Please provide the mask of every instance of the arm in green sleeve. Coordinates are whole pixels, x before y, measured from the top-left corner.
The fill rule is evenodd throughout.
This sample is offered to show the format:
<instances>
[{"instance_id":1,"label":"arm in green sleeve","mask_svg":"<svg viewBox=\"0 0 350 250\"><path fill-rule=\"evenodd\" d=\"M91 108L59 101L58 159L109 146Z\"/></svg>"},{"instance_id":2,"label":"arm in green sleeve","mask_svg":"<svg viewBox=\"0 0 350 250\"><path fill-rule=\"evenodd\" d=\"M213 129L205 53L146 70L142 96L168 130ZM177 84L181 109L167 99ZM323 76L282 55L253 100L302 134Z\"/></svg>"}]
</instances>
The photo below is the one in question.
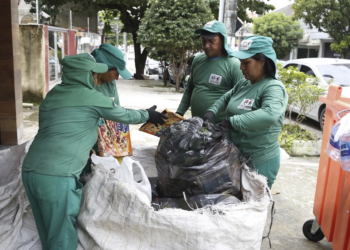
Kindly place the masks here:
<instances>
[{"instance_id":1,"label":"arm in green sleeve","mask_svg":"<svg viewBox=\"0 0 350 250\"><path fill-rule=\"evenodd\" d=\"M236 115L230 118L232 126L235 130L254 130L267 128L275 123L285 111L285 104L286 93L281 86L272 86L263 93L262 99L262 105L259 109L240 115Z\"/></svg>"},{"instance_id":2,"label":"arm in green sleeve","mask_svg":"<svg viewBox=\"0 0 350 250\"><path fill-rule=\"evenodd\" d=\"M139 110L127 109L120 106L116 106L115 108L105 108L93 107L100 113L101 117L102 117L108 120L116 121L121 123L132 124L137 124L144 123L149 119L149 115L147 110Z\"/></svg>"},{"instance_id":3,"label":"arm in green sleeve","mask_svg":"<svg viewBox=\"0 0 350 250\"><path fill-rule=\"evenodd\" d=\"M190 103L193 89L194 87L193 82L192 75L191 75L188 80L188 82L184 93L182 99L176 112L178 112L182 114L185 114L189 107L190 107Z\"/></svg>"},{"instance_id":4,"label":"arm in green sleeve","mask_svg":"<svg viewBox=\"0 0 350 250\"><path fill-rule=\"evenodd\" d=\"M229 102L231 97L235 91L235 88L227 92L211 106L209 108L207 111L211 111L214 112L215 115L219 114L225 111L227 107L228 103Z\"/></svg>"}]
</instances>

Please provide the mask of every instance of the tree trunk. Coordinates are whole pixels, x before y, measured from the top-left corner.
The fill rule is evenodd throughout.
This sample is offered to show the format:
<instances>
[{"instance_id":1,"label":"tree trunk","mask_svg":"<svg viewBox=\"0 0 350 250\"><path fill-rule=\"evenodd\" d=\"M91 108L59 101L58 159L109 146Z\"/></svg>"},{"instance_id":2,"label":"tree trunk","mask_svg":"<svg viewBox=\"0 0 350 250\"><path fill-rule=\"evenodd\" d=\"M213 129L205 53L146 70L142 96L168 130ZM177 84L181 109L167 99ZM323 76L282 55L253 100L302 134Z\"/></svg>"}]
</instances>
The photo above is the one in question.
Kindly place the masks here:
<instances>
[{"instance_id":1,"label":"tree trunk","mask_svg":"<svg viewBox=\"0 0 350 250\"><path fill-rule=\"evenodd\" d=\"M178 74L176 74L176 85L175 86L176 92L180 92L180 75L181 75L178 71Z\"/></svg>"},{"instance_id":2,"label":"tree trunk","mask_svg":"<svg viewBox=\"0 0 350 250\"><path fill-rule=\"evenodd\" d=\"M137 34L138 33L134 32L132 34L134 45L135 61L135 65L136 73L134 74L134 78L137 79L144 79L142 75L144 72L145 65L148 53L147 49L145 48L141 53L141 44L137 42Z\"/></svg>"},{"instance_id":3,"label":"tree trunk","mask_svg":"<svg viewBox=\"0 0 350 250\"><path fill-rule=\"evenodd\" d=\"M169 75L168 68L164 66L163 75L163 82L165 87L167 87L167 83L168 75ZM165 62L164 63L165 65Z\"/></svg>"}]
</instances>

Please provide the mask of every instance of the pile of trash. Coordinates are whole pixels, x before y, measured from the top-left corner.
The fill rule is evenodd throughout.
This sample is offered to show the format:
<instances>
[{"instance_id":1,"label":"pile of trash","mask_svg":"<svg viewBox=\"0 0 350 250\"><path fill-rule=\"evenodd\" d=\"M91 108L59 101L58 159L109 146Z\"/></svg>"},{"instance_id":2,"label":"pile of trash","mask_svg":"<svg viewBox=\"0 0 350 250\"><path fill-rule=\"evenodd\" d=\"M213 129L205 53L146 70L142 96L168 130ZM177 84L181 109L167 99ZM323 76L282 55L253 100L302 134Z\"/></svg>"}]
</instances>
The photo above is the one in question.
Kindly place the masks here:
<instances>
[{"instance_id":1,"label":"pile of trash","mask_svg":"<svg viewBox=\"0 0 350 250\"><path fill-rule=\"evenodd\" d=\"M92 171L92 176L85 186L83 190L80 212L76 222L81 249L133 249L158 250L167 249L171 250L184 249L202 250L211 249L216 250L231 249L243 250L260 249L267 216L268 207L271 197L268 190L265 178L250 170L243 163L241 181L243 199L239 204L228 204L217 202L228 197L224 195L198 195L192 204L204 203L197 198L205 196L205 202L211 203L210 197L216 204L188 211L184 209L177 209L165 207L157 210L152 207L145 193L121 180L113 173L101 165L93 166ZM187 203L182 205L186 207Z\"/></svg>"},{"instance_id":2,"label":"pile of trash","mask_svg":"<svg viewBox=\"0 0 350 250\"><path fill-rule=\"evenodd\" d=\"M262 236L266 221L268 206L271 200L271 195L266 182L266 178L249 169L243 162L241 166L238 159L239 151L226 137L213 141L210 132L202 129L202 119L193 118L170 127L161 138L157 149L142 151L143 155L124 158L121 166L116 159L92 157L96 165L93 166L91 175L83 189L81 205L76 225L79 239L78 249L160 249L196 249L200 250L209 249L260 249ZM1 200L0 206L4 212L0 219L2 226L0 232L0 249L40 249L40 242L32 212L21 181L21 166L30 144L29 143L0 152L0 159L7 163L0 166L4 173L0 179ZM147 178L142 166L142 159L152 157L154 150L156 150L155 160L159 176L155 178Z\"/></svg>"},{"instance_id":3,"label":"pile of trash","mask_svg":"<svg viewBox=\"0 0 350 250\"><path fill-rule=\"evenodd\" d=\"M152 180L153 203L155 208L172 207L187 209L192 207L197 208L210 204L212 205L220 202L236 204L241 198L240 186L241 171L239 159L240 152L237 148L226 136L216 139L211 138L211 132L202 127L203 123L202 118L194 117L173 125L162 134L156 151L155 158L158 175L158 181Z\"/></svg>"}]
</instances>

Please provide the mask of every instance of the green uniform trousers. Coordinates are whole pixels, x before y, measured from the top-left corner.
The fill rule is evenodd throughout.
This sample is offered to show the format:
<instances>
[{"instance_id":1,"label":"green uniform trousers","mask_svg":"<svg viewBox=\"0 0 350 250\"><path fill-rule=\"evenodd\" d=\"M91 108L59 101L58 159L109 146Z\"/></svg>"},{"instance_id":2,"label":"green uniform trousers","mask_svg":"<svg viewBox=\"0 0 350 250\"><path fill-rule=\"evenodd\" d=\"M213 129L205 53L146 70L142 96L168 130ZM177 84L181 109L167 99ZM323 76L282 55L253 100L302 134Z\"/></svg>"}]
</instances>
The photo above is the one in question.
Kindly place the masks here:
<instances>
[{"instance_id":1,"label":"green uniform trousers","mask_svg":"<svg viewBox=\"0 0 350 250\"><path fill-rule=\"evenodd\" d=\"M267 180L269 188L271 189L272 185L274 182L278 173L280 166L280 153L277 153L279 154L270 160L262 164L258 165L255 166L255 168L258 173L259 174L263 175L269 179Z\"/></svg>"},{"instance_id":2,"label":"green uniform trousers","mask_svg":"<svg viewBox=\"0 0 350 250\"><path fill-rule=\"evenodd\" d=\"M75 228L76 218L79 213L82 189L82 184L73 177L62 177L38 174L31 172L22 172L22 178L27 195L29 199L42 245L43 250L77 250L78 240L77 232Z\"/></svg>"}]
</instances>

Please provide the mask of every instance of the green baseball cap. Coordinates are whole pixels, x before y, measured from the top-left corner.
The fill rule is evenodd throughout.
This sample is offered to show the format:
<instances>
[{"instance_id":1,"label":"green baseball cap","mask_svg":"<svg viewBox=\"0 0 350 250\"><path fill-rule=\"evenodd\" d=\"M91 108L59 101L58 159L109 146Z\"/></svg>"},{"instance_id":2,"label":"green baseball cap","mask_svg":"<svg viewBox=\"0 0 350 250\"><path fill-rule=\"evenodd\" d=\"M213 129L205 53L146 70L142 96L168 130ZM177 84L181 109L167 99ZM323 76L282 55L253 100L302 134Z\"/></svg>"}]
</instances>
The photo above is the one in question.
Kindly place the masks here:
<instances>
[{"instance_id":1,"label":"green baseball cap","mask_svg":"<svg viewBox=\"0 0 350 250\"><path fill-rule=\"evenodd\" d=\"M195 30L195 34L202 36L206 38L211 39L217 35L217 34L221 34L224 38L224 47L228 55L230 56L234 53L233 49L232 49L228 46L227 39L226 29L224 23L220 22L216 20L214 20L206 23L203 28L199 28ZM207 34L209 33L213 33L213 35Z\"/></svg>"},{"instance_id":2,"label":"green baseball cap","mask_svg":"<svg viewBox=\"0 0 350 250\"><path fill-rule=\"evenodd\" d=\"M82 54L78 54L64 57L62 61L63 70L62 68L63 73L68 73L78 71L92 71L96 73L103 73L107 71L108 69L107 65L102 63L97 63L96 61L90 54L86 53L80 53Z\"/></svg>"},{"instance_id":3,"label":"green baseball cap","mask_svg":"<svg viewBox=\"0 0 350 250\"><path fill-rule=\"evenodd\" d=\"M239 59L246 59L251 57L255 55L256 54L261 53L272 60L275 66L275 72L277 67L276 59L277 59L275 51L273 48L273 40L269 37L262 36L256 35L252 35L254 36L249 36L244 38L241 43L240 46L239 50L240 51L234 52L233 56Z\"/></svg>"},{"instance_id":4,"label":"green baseball cap","mask_svg":"<svg viewBox=\"0 0 350 250\"><path fill-rule=\"evenodd\" d=\"M109 69L114 68L116 68L118 72L124 80L125 79L130 79L132 75L131 74L126 68L126 63L124 59L124 54L119 49L112 45L107 43L102 43L99 48L94 50L91 54L95 58L97 62L107 64Z\"/></svg>"}]
</instances>

